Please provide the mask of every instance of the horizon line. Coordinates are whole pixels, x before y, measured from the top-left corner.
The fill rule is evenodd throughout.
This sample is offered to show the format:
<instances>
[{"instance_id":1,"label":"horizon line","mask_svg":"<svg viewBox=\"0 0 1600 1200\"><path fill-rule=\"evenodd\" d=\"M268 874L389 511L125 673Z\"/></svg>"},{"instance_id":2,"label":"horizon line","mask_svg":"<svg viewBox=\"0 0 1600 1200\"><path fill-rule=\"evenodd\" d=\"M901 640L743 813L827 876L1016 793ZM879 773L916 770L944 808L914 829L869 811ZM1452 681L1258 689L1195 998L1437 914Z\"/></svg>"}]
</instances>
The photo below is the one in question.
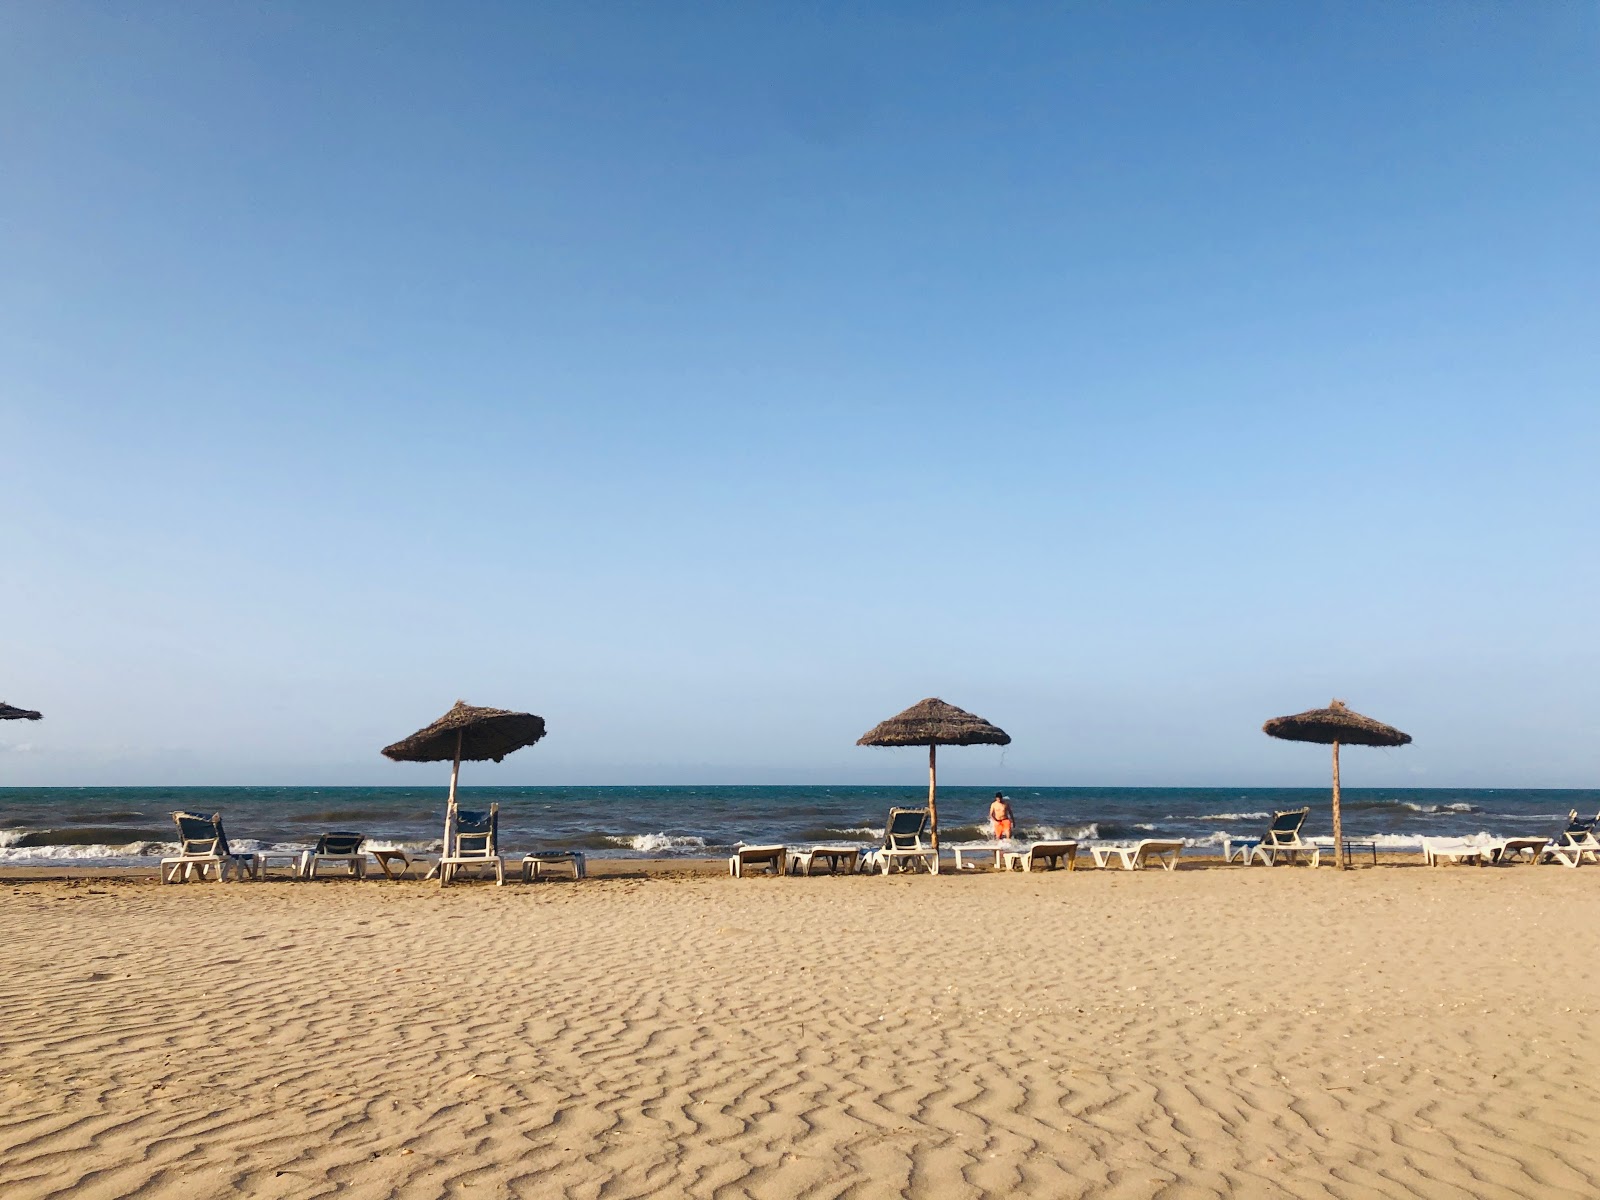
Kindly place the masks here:
<instances>
[{"instance_id":1,"label":"horizon line","mask_svg":"<svg viewBox=\"0 0 1600 1200\"><path fill-rule=\"evenodd\" d=\"M826 783L568 783L482 784L458 783L458 791L576 788L870 788L921 792L926 789L920 784L830 782ZM19 790L114 788L129 790L175 790L197 788L312 788L330 790L382 788L449 788L449 782L402 784L391 781L376 783L165 783L137 784L84 783L20 784L0 783L0 792ZM992 789L1003 793L1009 789L1087 790L1125 790L1287 791L1330 792L1331 784L1063 784L1017 783ZM1600 787L1559 786L1414 784L1410 785L1360 785L1340 787L1342 793L1370 791L1478 791L1587 792L1600 791ZM992 784L941 784L939 791L967 790L990 791Z\"/></svg>"}]
</instances>

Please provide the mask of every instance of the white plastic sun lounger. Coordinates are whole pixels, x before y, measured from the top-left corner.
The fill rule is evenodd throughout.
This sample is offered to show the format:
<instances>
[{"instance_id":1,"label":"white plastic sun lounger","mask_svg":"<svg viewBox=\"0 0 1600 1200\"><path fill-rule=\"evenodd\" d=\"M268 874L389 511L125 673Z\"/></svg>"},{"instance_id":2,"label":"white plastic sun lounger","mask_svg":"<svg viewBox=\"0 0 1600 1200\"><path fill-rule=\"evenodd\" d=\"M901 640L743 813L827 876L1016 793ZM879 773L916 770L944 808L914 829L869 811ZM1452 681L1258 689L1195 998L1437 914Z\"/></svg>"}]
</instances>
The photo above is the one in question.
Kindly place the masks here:
<instances>
[{"instance_id":1,"label":"white plastic sun lounger","mask_svg":"<svg viewBox=\"0 0 1600 1200\"><path fill-rule=\"evenodd\" d=\"M237 880L253 871L253 855L246 853L237 853L230 850L220 814L204 815L178 811L171 814L178 828L180 845L180 854L160 860L159 870L161 883L186 882L193 874L204 881L208 870L215 869L217 882L225 882L231 870Z\"/></svg>"},{"instance_id":2,"label":"white plastic sun lounger","mask_svg":"<svg viewBox=\"0 0 1600 1200\"><path fill-rule=\"evenodd\" d=\"M1320 863L1320 847L1301 838L1300 833L1310 808L1302 809L1275 811L1268 828L1258 844L1246 856L1246 865L1257 859L1267 865L1276 865L1281 858L1292 864L1300 857L1306 857L1314 868Z\"/></svg>"},{"instance_id":3,"label":"white plastic sun lounger","mask_svg":"<svg viewBox=\"0 0 1600 1200\"><path fill-rule=\"evenodd\" d=\"M780 844L768 845L739 845L729 859L730 876L741 877L752 867L766 866L769 873L781 875L785 871L787 856L787 846Z\"/></svg>"},{"instance_id":4,"label":"white plastic sun lounger","mask_svg":"<svg viewBox=\"0 0 1600 1200\"><path fill-rule=\"evenodd\" d=\"M1497 865L1510 865L1519 861L1537 864L1550 840L1546 837L1515 838L1493 839L1485 848L1489 854L1490 861Z\"/></svg>"},{"instance_id":5,"label":"white plastic sun lounger","mask_svg":"<svg viewBox=\"0 0 1600 1200\"><path fill-rule=\"evenodd\" d=\"M1040 841L1030 843L1024 849L1004 852L1004 869L1031 872L1036 869L1055 869L1064 863L1067 871L1074 870L1078 847L1078 842L1070 840Z\"/></svg>"},{"instance_id":6,"label":"white plastic sun lounger","mask_svg":"<svg viewBox=\"0 0 1600 1200\"><path fill-rule=\"evenodd\" d=\"M914 870L919 862L932 874L939 874L938 854L930 842L923 839L929 829L931 819L929 809L892 808L887 819L884 845L871 853L870 861L884 876L895 870Z\"/></svg>"},{"instance_id":7,"label":"white plastic sun lounger","mask_svg":"<svg viewBox=\"0 0 1600 1200\"><path fill-rule=\"evenodd\" d=\"M366 855L363 849L365 836L359 833L345 832L330 832L321 836L313 849L302 854L298 875L303 879L315 879L318 865L325 863L343 863L349 875L358 879L365 878Z\"/></svg>"},{"instance_id":8,"label":"white plastic sun lounger","mask_svg":"<svg viewBox=\"0 0 1600 1200\"><path fill-rule=\"evenodd\" d=\"M1092 846L1091 851L1097 867L1106 868L1114 855L1119 859L1121 868L1127 870L1143 869L1153 864L1171 872L1175 869L1184 847L1182 840L1156 839L1145 839L1133 845L1110 845Z\"/></svg>"},{"instance_id":9,"label":"white plastic sun lounger","mask_svg":"<svg viewBox=\"0 0 1600 1200\"><path fill-rule=\"evenodd\" d=\"M489 867L494 870L497 886L504 884L504 860L498 851L498 803L492 803L487 811L457 810L453 833L454 847L448 847L435 867L441 886L452 881L462 868Z\"/></svg>"},{"instance_id":10,"label":"white plastic sun lounger","mask_svg":"<svg viewBox=\"0 0 1600 1200\"><path fill-rule=\"evenodd\" d=\"M1596 828L1600 823L1600 814L1593 820L1580 820L1575 809L1570 813L1568 826L1543 850L1543 858L1573 868L1578 867L1586 856L1590 856L1600 863L1600 838L1596 837Z\"/></svg>"},{"instance_id":11,"label":"white plastic sun lounger","mask_svg":"<svg viewBox=\"0 0 1600 1200\"><path fill-rule=\"evenodd\" d=\"M1422 838L1422 853L1426 866L1437 866L1448 863L1484 864L1490 848L1483 842L1460 838L1426 838Z\"/></svg>"},{"instance_id":12,"label":"white plastic sun lounger","mask_svg":"<svg viewBox=\"0 0 1600 1200\"><path fill-rule=\"evenodd\" d=\"M856 845L834 844L818 844L802 847L790 847L788 868L791 874L812 875L819 861L826 863L831 874L853 874L858 870L862 848Z\"/></svg>"}]
</instances>

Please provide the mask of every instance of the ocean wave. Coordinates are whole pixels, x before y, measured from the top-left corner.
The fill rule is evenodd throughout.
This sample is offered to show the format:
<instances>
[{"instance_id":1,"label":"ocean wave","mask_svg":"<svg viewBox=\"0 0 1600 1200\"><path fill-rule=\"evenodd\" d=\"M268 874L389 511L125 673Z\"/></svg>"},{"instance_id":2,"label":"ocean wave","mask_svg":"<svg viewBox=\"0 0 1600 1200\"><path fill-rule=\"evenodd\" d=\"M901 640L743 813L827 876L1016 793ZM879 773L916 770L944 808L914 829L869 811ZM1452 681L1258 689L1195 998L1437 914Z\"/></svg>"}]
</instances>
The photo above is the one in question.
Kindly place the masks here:
<instances>
[{"instance_id":1,"label":"ocean wave","mask_svg":"<svg viewBox=\"0 0 1600 1200\"><path fill-rule=\"evenodd\" d=\"M173 843L158 843L141 841L122 844L59 844L0 847L0 864L11 866L42 865L148 865L148 859L163 855L176 855L178 847Z\"/></svg>"},{"instance_id":2,"label":"ocean wave","mask_svg":"<svg viewBox=\"0 0 1600 1200\"><path fill-rule=\"evenodd\" d=\"M364 849L369 853L379 851L404 850L409 852L438 853L441 849L442 843L440 839L407 841L398 839L369 839L364 842Z\"/></svg>"},{"instance_id":3,"label":"ocean wave","mask_svg":"<svg viewBox=\"0 0 1600 1200\"><path fill-rule=\"evenodd\" d=\"M884 830L865 827L843 827L828 825L809 825L787 835L788 839L798 843L824 843L854 841L881 841Z\"/></svg>"},{"instance_id":4,"label":"ocean wave","mask_svg":"<svg viewBox=\"0 0 1600 1200\"><path fill-rule=\"evenodd\" d=\"M629 836L616 836L607 838L611 844L645 854L680 854L706 851L708 843L702 836L675 836L660 832Z\"/></svg>"},{"instance_id":5,"label":"ocean wave","mask_svg":"<svg viewBox=\"0 0 1600 1200\"><path fill-rule=\"evenodd\" d=\"M74 827L7 831L0 838L0 845L21 847L80 846L115 844L126 844L134 842L163 842L171 833L167 829L124 829L100 826L78 826Z\"/></svg>"},{"instance_id":6,"label":"ocean wave","mask_svg":"<svg viewBox=\"0 0 1600 1200\"><path fill-rule=\"evenodd\" d=\"M1262 811L1258 812L1226 812L1169 818L1174 820L1195 821L1244 821L1269 820L1272 816L1271 812Z\"/></svg>"},{"instance_id":7,"label":"ocean wave","mask_svg":"<svg viewBox=\"0 0 1600 1200\"><path fill-rule=\"evenodd\" d=\"M1381 850L1388 849L1420 849L1422 834L1377 834L1376 835L1354 836L1348 839L1352 841L1371 841Z\"/></svg>"},{"instance_id":8,"label":"ocean wave","mask_svg":"<svg viewBox=\"0 0 1600 1200\"><path fill-rule=\"evenodd\" d=\"M1047 826L1028 827L1024 832L1024 837L1030 840L1055 841L1064 840L1093 840L1101 837L1099 824L1090 822L1082 825L1057 827Z\"/></svg>"},{"instance_id":9,"label":"ocean wave","mask_svg":"<svg viewBox=\"0 0 1600 1200\"><path fill-rule=\"evenodd\" d=\"M1445 804L1419 804L1408 801L1401 801L1400 806L1411 811L1428 815L1472 813L1480 812L1479 807L1463 802L1457 802Z\"/></svg>"},{"instance_id":10,"label":"ocean wave","mask_svg":"<svg viewBox=\"0 0 1600 1200\"><path fill-rule=\"evenodd\" d=\"M442 824L443 812L442 807L437 811L430 809L414 809L402 814L391 808L314 809L303 812L295 811L295 819L306 824L320 824L335 829L345 826L359 828L363 823L392 822L399 816L402 820L428 820L438 818Z\"/></svg>"},{"instance_id":11,"label":"ocean wave","mask_svg":"<svg viewBox=\"0 0 1600 1200\"><path fill-rule=\"evenodd\" d=\"M952 843L988 840L991 836L991 827L986 823L981 825L975 824L941 825L939 832L941 839Z\"/></svg>"}]
</instances>

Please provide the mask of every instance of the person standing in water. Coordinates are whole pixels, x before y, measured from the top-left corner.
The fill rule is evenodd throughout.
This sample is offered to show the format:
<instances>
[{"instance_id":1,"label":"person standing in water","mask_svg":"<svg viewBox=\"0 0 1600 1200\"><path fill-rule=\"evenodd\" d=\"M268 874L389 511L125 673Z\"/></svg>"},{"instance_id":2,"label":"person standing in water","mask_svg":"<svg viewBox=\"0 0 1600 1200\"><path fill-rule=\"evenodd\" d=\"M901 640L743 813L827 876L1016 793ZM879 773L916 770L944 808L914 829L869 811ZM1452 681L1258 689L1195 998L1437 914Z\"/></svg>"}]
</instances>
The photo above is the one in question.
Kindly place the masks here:
<instances>
[{"instance_id":1,"label":"person standing in water","mask_svg":"<svg viewBox=\"0 0 1600 1200\"><path fill-rule=\"evenodd\" d=\"M1013 813L1009 803L1002 793L996 792L989 809L989 817L992 835L995 840L1008 840L1012 838L1013 820Z\"/></svg>"}]
</instances>

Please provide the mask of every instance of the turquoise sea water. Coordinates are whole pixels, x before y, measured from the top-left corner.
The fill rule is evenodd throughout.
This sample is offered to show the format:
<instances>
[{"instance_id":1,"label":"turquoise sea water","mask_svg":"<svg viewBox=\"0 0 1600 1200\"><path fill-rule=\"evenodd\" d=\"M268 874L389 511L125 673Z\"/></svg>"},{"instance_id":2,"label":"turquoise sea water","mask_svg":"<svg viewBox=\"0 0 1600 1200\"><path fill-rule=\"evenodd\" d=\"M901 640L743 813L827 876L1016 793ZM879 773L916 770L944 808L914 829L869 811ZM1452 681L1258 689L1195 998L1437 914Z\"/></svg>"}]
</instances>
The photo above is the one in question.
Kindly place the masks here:
<instances>
[{"instance_id":1,"label":"turquoise sea water","mask_svg":"<svg viewBox=\"0 0 1600 1200\"><path fill-rule=\"evenodd\" d=\"M367 833L370 847L438 848L446 796L445 788L310 787L86 788L0 788L0 864L150 865L173 845L171 810L222 811L231 840L242 849L301 848L331 828ZM462 789L463 807L501 804L503 845L508 852L533 847L576 848L601 857L689 857L723 854L736 842L876 841L890 806L924 803L924 789L841 786L514 787ZM1198 851L1215 850L1224 835L1258 834L1272 810L1311 805L1307 836L1330 834L1329 797L1325 789L1199 788L1019 788L1008 790L1023 838L1071 836L1089 840L1179 836ZM1369 836L1390 848L1415 847L1422 836L1547 834L1560 827L1573 807L1590 816L1600 807L1600 790L1347 790L1344 794L1345 836ZM941 831L947 842L981 837L992 788L950 787L940 791Z\"/></svg>"}]
</instances>

